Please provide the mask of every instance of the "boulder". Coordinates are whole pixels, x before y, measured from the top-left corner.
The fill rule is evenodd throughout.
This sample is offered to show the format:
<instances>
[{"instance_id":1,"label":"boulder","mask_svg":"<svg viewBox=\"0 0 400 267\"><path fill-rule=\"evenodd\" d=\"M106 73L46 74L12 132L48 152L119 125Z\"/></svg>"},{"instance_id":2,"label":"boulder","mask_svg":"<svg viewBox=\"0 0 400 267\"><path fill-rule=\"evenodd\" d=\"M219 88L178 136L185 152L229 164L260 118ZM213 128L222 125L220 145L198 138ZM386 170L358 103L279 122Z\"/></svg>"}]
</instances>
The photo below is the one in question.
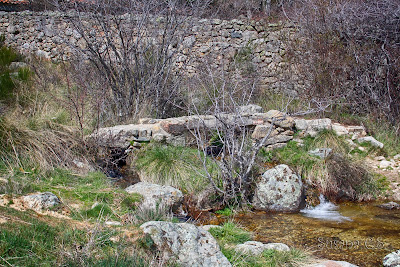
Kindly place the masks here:
<instances>
[{"instance_id":1,"label":"boulder","mask_svg":"<svg viewBox=\"0 0 400 267\"><path fill-rule=\"evenodd\" d=\"M361 143L370 143L372 146L382 148L384 147L384 144L378 141L373 137L372 136L368 136L366 137L362 137L357 139L358 142Z\"/></svg>"},{"instance_id":2,"label":"boulder","mask_svg":"<svg viewBox=\"0 0 400 267\"><path fill-rule=\"evenodd\" d=\"M366 136L366 131L364 127L362 126L346 126L346 128L350 135L351 134L355 134L359 136Z\"/></svg>"},{"instance_id":3,"label":"boulder","mask_svg":"<svg viewBox=\"0 0 400 267\"><path fill-rule=\"evenodd\" d=\"M400 266L400 250L395 251L397 252L393 252L384 257L383 262L383 266L386 267L396 267Z\"/></svg>"},{"instance_id":4,"label":"boulder","mask_svg":"<svg viewBox=\"0 0 400 267\"><path fill-rule=\"evenodd\" d=\"M306 266L308 267L359 267L356 265L352 264L345 261L338 261L327 260L323 261L309 265Z\"/></svg>"},{"instance_id":5,"label":"boulder","mask_svg":"<svg viewBox=\"0 0 400 267\"><path fill-rule=\"evenodd\" d=\"M287 165L282 164L268 170L261 176L260 180L256 183L256 187L252 203L255 209L262 210L266 210L290 212L294 212L300 209L304 199L303 190L303 185L300 177L294 173L292 171Z\"/></svg>"},{"instance_id":6,"label":"boulder","mask_svg":"<svg viewBox=\"0 0 400 267\"><path fill-rule=\"evenodd\" d=\"M322 119L309 120L307 123L308 127L308 128L318 132L324 130L331 130L332 128L332 123L330 119L326 118Z\"/></svg>"},{"instance_id":7,"label":"boulder","mask_svg":"<svg viewBox=\"0 0 400 267\"><path fill-rule=\"evenodd\" d=\"M31 209L39 211L49 209L61 204L61 202L57 196L50 192L46 192L44 193L40 193L21 197L25 205Z\"/></svg>"},{"instance_id":8,"label":"boulder","mask_svg":"<svg viewBox=\"0 0 400 267\"><path fill-rule=\"evenodd\" d=\"M255 241L248 241L244 243L237 245L235 248L236 251L244 253L250 253L255 255L259 255L260 254L265 250L269 250L269 249L273 250L282 251L289 251L290 249L286 244L280 243L271 243L265 244L261 242Z\"/></svg>"},{"instance_id":9,"label":"boulder","mask_svg":"<svg viewBox=\"0 0 400 267\"><path fill-rule=\"evenodd\" d=\"M164 259L168 260L170 259L183 266L190 266L194 267L207 266L205 267L231 266L230 262L227 259L222 253L217 242L210 233L192 224L186 223L175 223L159 221L150 221L140 226L144 233L150 236L158 250L160 251Z\"/></svg>"},{"instance_id":10,"label":"boulder","mask_svg":"<svg viewBox=\"0 0 400 267\"><path fill-rule=\"evenodd\" d=\"M150 209L155 209L159 205L163 205L170 208L174 211L178 210L182 203L183 199L183 195L181 191L173 187L169 186L165 186L144 182L140 182L126 188L125 191L129 193L137 193L145 197L141 204L144 207Z\"/></svg>"}]
</instances>

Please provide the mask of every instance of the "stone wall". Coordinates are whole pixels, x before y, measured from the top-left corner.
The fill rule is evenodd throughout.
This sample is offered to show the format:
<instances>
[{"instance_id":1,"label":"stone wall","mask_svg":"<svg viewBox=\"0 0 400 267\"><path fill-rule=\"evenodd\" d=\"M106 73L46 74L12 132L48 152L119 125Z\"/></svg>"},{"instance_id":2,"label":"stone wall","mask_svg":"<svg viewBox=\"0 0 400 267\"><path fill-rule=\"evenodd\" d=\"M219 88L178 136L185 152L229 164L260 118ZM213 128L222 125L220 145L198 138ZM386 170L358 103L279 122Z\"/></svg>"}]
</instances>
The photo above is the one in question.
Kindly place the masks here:
<instances>
[{"instance_id":1,"label":"stone wall","mask_svg":"<svg viewBox=\"0 0 400 267\"><path fill-rule=\"evenodd\" d=\"M198 64L206 60L215 67L223 68L227 70L230 63L235 58L242 57L241 59L258 69L261 76L260 82L263 87L277 91L293 92L303 86L285 56L289 44L288 40L292 39L296 31L295 27L286 23L268 23L264 21L244 20L235 19L230 21L215 19L193 19L184 31L184 36L178 46L178 51L175 64L179 67L184 67L188 75L196 72ZM63 57L67 59L72 50L66 43L84 45L79 33L74 30L68 22L69 14L57 12L44 12L36 13L25 11L23 12L0 12L0 33L5 35L7 43L24 53L33 52L40 56L57 60Z\"/></svg>"}]
</instances>

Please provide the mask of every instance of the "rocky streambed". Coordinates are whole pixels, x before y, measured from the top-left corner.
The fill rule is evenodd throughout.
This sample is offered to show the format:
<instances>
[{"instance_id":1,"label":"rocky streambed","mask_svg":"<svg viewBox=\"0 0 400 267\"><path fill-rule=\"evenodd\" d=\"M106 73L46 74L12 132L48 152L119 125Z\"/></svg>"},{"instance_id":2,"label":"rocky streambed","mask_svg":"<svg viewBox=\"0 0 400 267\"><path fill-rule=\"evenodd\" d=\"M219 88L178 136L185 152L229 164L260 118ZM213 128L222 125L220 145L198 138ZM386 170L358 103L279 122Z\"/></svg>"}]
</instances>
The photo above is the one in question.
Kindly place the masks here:
<instances>
[{"instance_id":1,"label":"rocky streambed","mask_svg":"<svg viewBox=\"0 0 400 267\"><path fill-rule=\"evenodd\" d=\"M377 207L378 203L344 203L337 207L340 215L350 219L348 220L332 220L312 218L306 216L301 213L290 214L286 213L267 213L263 212L247 213L236 216L236 220L242 225L255 233L255 240L267 243L272 242L281 242L293 247L302 248L312 251L314 255L323 258L345 261L361 266L382 266L382 259L390 253L400 248L400 210L397 209L387 210Z\"/></svg>"}]
</instances>

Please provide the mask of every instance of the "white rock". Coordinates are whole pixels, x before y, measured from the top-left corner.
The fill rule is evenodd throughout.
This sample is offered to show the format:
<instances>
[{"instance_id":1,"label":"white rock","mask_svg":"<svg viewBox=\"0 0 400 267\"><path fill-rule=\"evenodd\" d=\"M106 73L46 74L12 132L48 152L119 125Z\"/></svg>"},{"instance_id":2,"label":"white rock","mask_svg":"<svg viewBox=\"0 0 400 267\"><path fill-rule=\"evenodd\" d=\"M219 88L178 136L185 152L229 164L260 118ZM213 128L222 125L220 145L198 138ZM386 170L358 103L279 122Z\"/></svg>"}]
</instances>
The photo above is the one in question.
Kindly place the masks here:
<instances>
[{"instance_id":1,"label":"white rock","mask_svg":"<svg viewBox=\"0 0 400 267\"><path fill-rule=\"evenodd\" d=\"M354 140L348 139L346 139L346 142L352 147L356 147L356 144L352 141Z\"/></svg>"},{"instance_id":2,"label":"white rock","mask_svg":"<svg viewBox=\"0 0 400 267\"><path fill-rule=\"evenodd\" d=\"M22 197L22 199L27 206L31 209L39 211L55 207L61 203L57 196L50 192L46 192L44 193L40 193L26 196Z\"/></svg>"},{"instance_id":3,"label":"white rock","mask_svg":"<svg viewBox=\"0 0 400 267\"><path fill-rule=\"evenodd\" d=\"M266 245L265 243L265 248L268 249L280 251L290 251L289 245L288 247L286 244L280 243L267 243Z\"/></svg>"},{"instance_id":4,"label":"white rock","mask_svg":"<svg viewBox=\"0 0 400 267\"><path fill-rule=\"evenodd\" d=\"M250 253L255 255L259 255L260 254L265 250L269 250L269 249L273 250L282 251L289 251L290 249L286 244L280 243L271 243L265 244L261 242L255 241L248 241L244 243L237 245L235 248L236 251L244 253Z\"/></svg>"},{"instance_id":5,"label":"white rock","mask_svg":"<svg viewBox=\"0 0 400 267\"><path fill-rule=\"evenodd\" d=\"M322 119L308 120L300 119L296 119L294 120L296 129L303 131L306 137L307 136L315 137L320 131L325 130L331 130L332 128L332 123L330 119L326 118Z\"/></svg>"},{"instance_id":6,"label":"white rock","mask_svg":"<svg viewBox=\"0 0 400 267\"><path fill-rule=\"evenodd\" d=\"M253 200L253 205L255 209L262 210L284 211L291 212L299 210L301 204L303 199L303 185L299 176L292 172L292 170L286 165L282 164L268 170L261 176L260 180L256 183L256 187Z\"/></svg>"},{"instance_id":7,"label":"white rock","mask_svg":"<svg viewBox=\"0 0 400 267\"><path fill-rule=\"evenodd\" d=\"M385 157L383 156L378 156L374 158L376 161L380 161L385 160Z\"/></svg>"},{"instance_id":8,"label":"white rock","mask_svg":"<svg viewBox=\"0 0 400 267\"><path fill-rule=\"evenodd\" d=\"M323 159L328 157L332 151L332 149L330 148L317 148L313 150L311 150L308 152L309 154L320 158Z\"/></svg>"},{"instance_id":9,"label":"white rock","mask_svg":"<svg viewBox=\"0 0 400 267\"><path fill-rule=\"evenodd\" d=\"M382 148L384 147L384 144L378 141L373 137L372 136L368 136L366 137L362 137L357 139L357 140L359 143L363 143L367 142L371 144L372 146Z\"/></svg>"},{"instance_id":10,"label":"white rock","mask_svg":"<svg viewBox=\"0 0 400 267\"><path fill-rule=\"evenodd\" d=\"M391 162L389 161L384 160L380 162L379 167L383 169L387 168L391 166Z\"/></svg>"},{"instance_id":11,"label":"white rock","mask_svg":"<svg viewBox=\"0 0 400 267\"><path fill-rule=\"evenodd\" d=\"M346 127L342 125L337 123L333 123L332 126L332 130L339 136L345 135L349 134L349 132Z\"/></svg>"},{"instance_id":12,"label":"white rock","mask_svg":"<svg viewBox=\"0 0 400 267\"><path fill-rule=\"evenodd\" d=\"M400 266L400 250L395 251L397 252L393 252L384 257L383 262L383 266L386 267L396 267Z\"/></svg>"},{"instance_id":13,"label":"white rock","mask_svg":"<svg viewBox=\"0 0 400 267\"><path fill-rule=\"evenodd\" d=\"M163 205L172 209L173 210L178 210L182 203L183 199L183 195L181 191L173 187L169 186L165 186L143 182L140 182L132 185L125 189L128 193L137 193L143 196L145 198L141 204L144 208L155 209L159 205Z\"/></svg>"},{"instance_id":14,"label":"white rock","mask_svg":"<svg viewBox=\"0 0 400 267\"><path fill-rule=\"evenodd\" d=\"M151 221L140 226L144 233L149 235L162 255L165 260L171 259L180 265L194 267L208 267L231 266L230 262L227 259L222 253L217 242L210 233L194 225L186 223L175 223L159 221Z\"/></svg>"},{"instance_id":15,"label":"white rock","mask_svg":"<svg viewBox=\"0 0 400 267\"><path fill-rule=\"evenodd\" d=\"M296 129L301 130L307 130L308 126L308 124L306 120L304 119L295 119L295 125Z\"/></svg>"},{"instance_id":16,"label":"white rock","mask_svg":"<svg viewBox=\"0 0 400 267\"><path fill-rule=\"evenodd\" d=\"M274 129L272 125L268 123L265 123L261 125L257 125L254 130L251 137L254 139L255 139L259 140L263 138L270 132L269 138L270 136L270 138L279 134L279 132L275 129Z\"/></svg>"},{"instance_id":17,"label":"white rock","mask_svg":"<svg viewBox=\"0 0 400 267\"><path fill-rule=\"evenodd\" d=\"M265 114L269 121L270 122L274 121L274 124L280 127L285 128L291 128L295 125L295 121L293 118L282 112L277 110L271 110L266 113Z\"/></svg>"}]
</instances>

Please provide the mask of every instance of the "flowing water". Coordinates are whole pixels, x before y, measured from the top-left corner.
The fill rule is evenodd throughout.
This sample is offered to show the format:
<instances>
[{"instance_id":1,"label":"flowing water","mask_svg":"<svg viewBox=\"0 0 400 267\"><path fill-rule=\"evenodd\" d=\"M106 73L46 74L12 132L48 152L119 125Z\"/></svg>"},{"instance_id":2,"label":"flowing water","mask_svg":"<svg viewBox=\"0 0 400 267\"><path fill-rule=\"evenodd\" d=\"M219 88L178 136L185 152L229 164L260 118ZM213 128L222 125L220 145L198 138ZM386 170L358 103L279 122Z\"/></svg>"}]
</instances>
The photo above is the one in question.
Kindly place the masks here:
<instances>
[{"instance_id":1,"label":"flowing water","mask_svg":"<svg viewBox=\"0 0 400 267\"><path fill-rule=\"evenodd\" d=\"M238 215L236 219L246 228L254 232L256 240L264 242L282 242L294 247L306 249L312 251L315 256L335 260L343 260L361 266L382 266L382 260L384 256L400 248L400 210L386 210L376 207L377 203L347 203L337 206L321 198L321 204L313 208L305 209L296 214L272 213L261 212Z\"/></svg>"},{"instance_id":2,"label":"flowing water","mask_svg":"<svg viewBox=\"0 0 400 267\"><path fill-rule=\"evenodd\" d=\"M307 217L314 218L322 220L339 222L350 221L351 221L351 219L340 214L338 210L338 206L326 200L324 196L320 194L319 198L320 204L315 207L312 207L306 208L300 211L303 215Z\"/></svg>"}]
</instances>

